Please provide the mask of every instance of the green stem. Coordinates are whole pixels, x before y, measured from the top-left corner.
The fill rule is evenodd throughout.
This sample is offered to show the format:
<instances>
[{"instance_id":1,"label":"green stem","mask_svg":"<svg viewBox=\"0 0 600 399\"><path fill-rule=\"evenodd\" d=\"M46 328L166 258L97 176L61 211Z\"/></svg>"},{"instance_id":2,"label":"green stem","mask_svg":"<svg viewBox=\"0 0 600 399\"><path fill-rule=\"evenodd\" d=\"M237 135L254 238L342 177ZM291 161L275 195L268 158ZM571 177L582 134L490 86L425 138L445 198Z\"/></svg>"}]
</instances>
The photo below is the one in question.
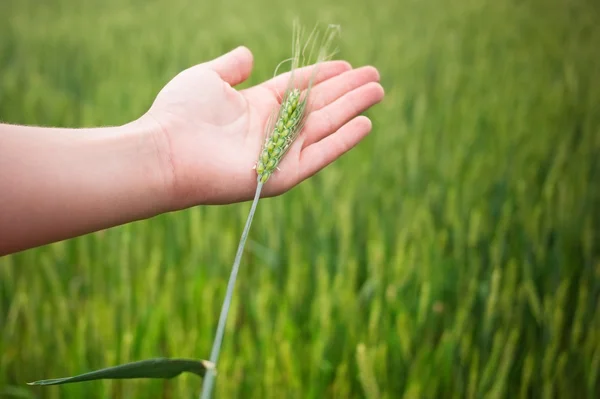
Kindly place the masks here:
<instances>
[{"instance_id":1,"label":"green stem","mask_svg":"<svg viewBox=\"0 0 600 399\"><path fill-rule=\"evenodd\" d=\"M229 309L231 304L235 283L239 269L241 258L256 208L259 201L263 183L259 182L256 191L252 205L238 247L232 270L230 276L227 288L225 299L223 303L217 328L216 336L213 345L210 358L213 367L207 370L204 379L200 399L208 399L211 397L212 389L216 372L216 367L219 355L223 337Z\"/></svg>"}]
</instances>

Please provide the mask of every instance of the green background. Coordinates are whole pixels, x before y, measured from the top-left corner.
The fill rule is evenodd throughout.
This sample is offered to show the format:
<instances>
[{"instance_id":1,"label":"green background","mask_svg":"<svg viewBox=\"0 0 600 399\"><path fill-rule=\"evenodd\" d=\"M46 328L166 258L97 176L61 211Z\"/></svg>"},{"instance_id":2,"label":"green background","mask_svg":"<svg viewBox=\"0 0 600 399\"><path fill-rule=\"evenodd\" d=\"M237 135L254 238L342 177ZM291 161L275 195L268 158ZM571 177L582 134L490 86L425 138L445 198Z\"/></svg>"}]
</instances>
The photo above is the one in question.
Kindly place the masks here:
<instances>
[{"instance_id":1,"label":"green background","mask_svg":"<svg viewBox=\"0 0 600 399\"><path fill-rule=\"evenodd\" d=\"M387 0L224 1L4 0L0 4L0 121L13 123L76 127L123 124L145 112L162 86L181 69L211 59L243 43L255 53L255 70L244 87L270 78L277 64L290 56L293 18L310 27L317 21L342 25L339 56L357 66L368 64L378 67L387 98L367 113L374 125L372 134L338 162L285 195L260 201L242 265L223 345L215 396L222 398L591 398L600 396L600 61L600 6L597 1ZM193 208L0 258L0 396L30 398L191 398L199 395L201 379L187 375L170 381L93 382L57 387L27 387L28 381L72 375L121 363L159 356L208 358L230 268L250 204Z\"/></svg>"}]
</instances>

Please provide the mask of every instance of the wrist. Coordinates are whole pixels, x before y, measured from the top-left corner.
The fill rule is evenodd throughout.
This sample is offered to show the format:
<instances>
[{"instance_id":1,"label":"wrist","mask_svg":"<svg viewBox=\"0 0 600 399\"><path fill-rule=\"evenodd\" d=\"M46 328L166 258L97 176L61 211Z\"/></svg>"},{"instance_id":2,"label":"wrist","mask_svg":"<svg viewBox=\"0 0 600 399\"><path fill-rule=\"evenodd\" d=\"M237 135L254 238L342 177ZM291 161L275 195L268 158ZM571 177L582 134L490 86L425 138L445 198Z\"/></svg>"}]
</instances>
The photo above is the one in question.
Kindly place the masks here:
<instances>
[{"instance_id":1,"label":"wrist","mask_svg":"<svg viewBox=\"0 0 600 399\"><path fill-rule=\"evenodd\" d=\"M171 160L171 153L168 138L156 120L150 116L145 116L119 127L119 134L127 147L135 149L131 160L135 162L131 166L134 172L141 180L143 190L150 200L149 207L152 216L173 210L173 191L174 173Z\"/></svg>"}]
</instances>

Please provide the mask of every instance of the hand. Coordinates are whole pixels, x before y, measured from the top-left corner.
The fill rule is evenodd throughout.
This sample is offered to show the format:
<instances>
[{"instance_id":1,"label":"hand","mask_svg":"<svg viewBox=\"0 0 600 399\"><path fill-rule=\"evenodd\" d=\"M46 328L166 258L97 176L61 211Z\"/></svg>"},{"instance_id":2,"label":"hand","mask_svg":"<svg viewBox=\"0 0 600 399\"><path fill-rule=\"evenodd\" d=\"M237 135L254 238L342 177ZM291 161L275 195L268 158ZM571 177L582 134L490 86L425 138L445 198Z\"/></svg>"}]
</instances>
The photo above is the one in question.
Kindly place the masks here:
<instances>
[{"instance_id":1,"label":"hand","mask_svg":"<svg viewBox=\"0 0 600 399\"><path fill-rule=\"evenodd\" d=\"M180 73L161 90L150 109L140 120L154 126L167 176L174 210L200 204L222 204L248 200L253 197L257 182L254 166L265 138L265 127L270 114L278 107L289 78L288 72L256 86L239 91L232 87L246 80L252 70L253 58L248 48L240 47L214 60L190 68ZM383 99L384 93L377 70L371 66L353 70L347 62L331 61L320 65L310 97L310 113L304 129L279 165L280 170L273 174L263 189L263 196L274 196L283 193L319 171L353 147L371 131L370 119L358 115ZM313 67L305 67L297 75L305 88Z\"/></svg>"}]
</instances>

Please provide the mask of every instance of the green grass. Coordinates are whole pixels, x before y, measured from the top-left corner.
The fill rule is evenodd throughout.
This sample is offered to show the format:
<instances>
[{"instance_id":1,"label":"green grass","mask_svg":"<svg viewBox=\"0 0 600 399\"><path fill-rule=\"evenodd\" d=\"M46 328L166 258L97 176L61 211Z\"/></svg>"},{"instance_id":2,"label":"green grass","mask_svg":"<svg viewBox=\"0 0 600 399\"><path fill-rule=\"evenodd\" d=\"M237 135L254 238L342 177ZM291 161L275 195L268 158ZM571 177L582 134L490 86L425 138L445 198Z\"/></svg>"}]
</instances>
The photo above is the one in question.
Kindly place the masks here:
<instances>
[{"instance_id":1,"label":"green grass","mask_svg":"<svg viewBox=\"0 0 600 399\"><path fill-rule=\"evenodd\" d=\"M5 122L80 127L123 123L138 117L150 105L159 89L177 72L244 43L255 53L255 69L248 85L270 78L277 63L290 56L293 17L310 26L318 19L342 25L341 56L355 65L372 64L379 68L387 95L383 103L366 113L374 122L374 132L355 150L318 175L283 196L260 201L239 276L225 337L215 394L220 398L592 398L600 396L600 61L600 8L596 1L386 0L382 2L317 0L286 2L226 0L221 3L183 0L151 1L4 0L0 4L0 119ZM198 396L201 380L193 376L167 381L94 382L58 387L26 387L25 382L71 375L126 362L161 356L208 358L233 256L250 206L246 204L196 208L123 226L0 259L0 396L32 398L192 398Z\"/></svg>"}]
</instances>

